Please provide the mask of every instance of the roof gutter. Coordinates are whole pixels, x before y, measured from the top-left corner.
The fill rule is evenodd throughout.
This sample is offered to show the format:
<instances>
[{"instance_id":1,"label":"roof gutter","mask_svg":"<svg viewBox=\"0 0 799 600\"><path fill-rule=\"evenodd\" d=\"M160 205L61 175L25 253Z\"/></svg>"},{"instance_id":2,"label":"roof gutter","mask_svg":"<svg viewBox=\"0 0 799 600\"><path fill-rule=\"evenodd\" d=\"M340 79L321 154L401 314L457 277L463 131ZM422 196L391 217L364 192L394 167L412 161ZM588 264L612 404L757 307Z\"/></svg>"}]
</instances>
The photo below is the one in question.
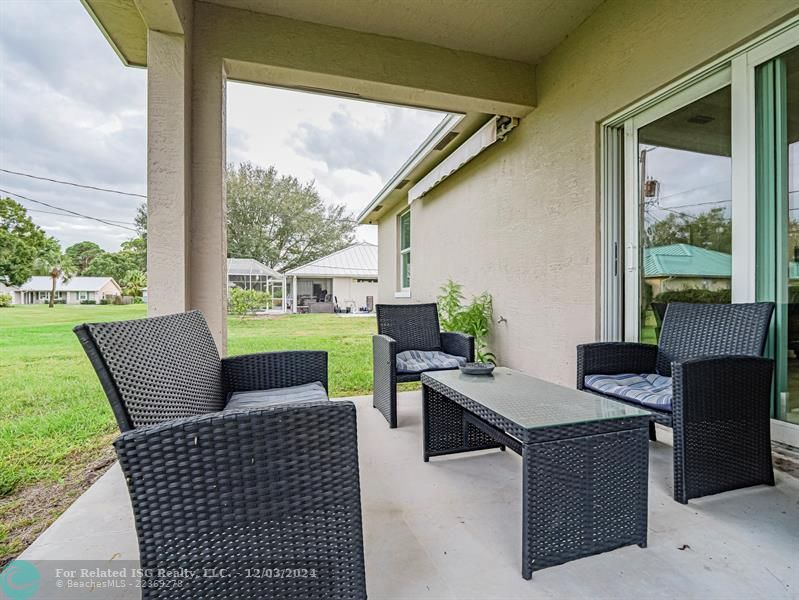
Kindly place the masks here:
<instances>
[{"instance_id":1,"label":"roof gutter","mask_svg":"<svg viewBox=\"0 0 799 600\"><path fill-rule=\"evenodd\" d=\"M464 118L464 114L447 114L442 120L405 162L395 174L384 186L377 195L360 213L357 218L358 224L363 224L374 208L383 202L402 180L406 178L414 169L445 136Z\"/></svg>"}]
</instances>

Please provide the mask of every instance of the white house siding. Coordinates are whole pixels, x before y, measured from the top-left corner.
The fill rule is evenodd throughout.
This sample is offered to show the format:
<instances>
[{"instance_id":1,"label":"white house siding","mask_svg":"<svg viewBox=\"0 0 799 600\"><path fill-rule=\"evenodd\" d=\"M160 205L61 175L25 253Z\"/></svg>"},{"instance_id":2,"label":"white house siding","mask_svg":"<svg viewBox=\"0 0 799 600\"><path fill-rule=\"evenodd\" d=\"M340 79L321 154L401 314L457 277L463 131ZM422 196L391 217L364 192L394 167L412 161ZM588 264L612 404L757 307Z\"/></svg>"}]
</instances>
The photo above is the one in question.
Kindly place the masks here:
<instances>
[{"instance_id":1,"label":"white house siding","mask_svg":"<svg viewBox=\"0 0 799 600\"><path fill-rule=\"evenodd\" d=\"M598 338L600 252L599 207L599 121L746 40L796 9L796 0L741 1L719 0L658 2L653 0L608 0L537 66L538 106L503 143L492 147L412 205L412 260L411 299L395 299L398 279L396 212L379 222L380 301L433 301L442 283L450 277L464 284L469 295L487 290L494 296L496 317L503 316L508 322L494 326L493 345L502 363L565 384L573 384L576 344Z\"/></svg>"},{"instance_id":2,"label":"white house siding","mask_svg":"<svg viewBox=\"0 0 799 600\"><path fill-rule=\"evenodd\" d=\"M333 294L337 298L339 306L343 308L351 306L354 301L354 306L353 310L357 310L367 305L366 296L372 296L375 303L377 302L378 290L379 285L377 280L372 281L367 279L361 280L357 278L343 277L337 277L333 279Z\"/></svg>"}]
</instances>

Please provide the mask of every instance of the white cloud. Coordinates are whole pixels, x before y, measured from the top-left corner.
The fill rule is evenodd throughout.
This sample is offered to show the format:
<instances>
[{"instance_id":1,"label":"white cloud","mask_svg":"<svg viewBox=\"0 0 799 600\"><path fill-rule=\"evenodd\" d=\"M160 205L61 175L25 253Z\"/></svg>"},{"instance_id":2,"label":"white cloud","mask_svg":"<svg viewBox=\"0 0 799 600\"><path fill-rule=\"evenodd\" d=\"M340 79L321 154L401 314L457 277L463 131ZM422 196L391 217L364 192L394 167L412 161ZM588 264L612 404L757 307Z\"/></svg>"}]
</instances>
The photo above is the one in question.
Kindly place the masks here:
<instances>
[{"instance_id":1,"label":"white cloud","mask_svg":"<svg viewBox=\"0 0 799 600\"><path fill-rule=\"evenodd\" d=\"M0 0L0 166L6 169L144 194L146 190L146 70L125 68L80 3L51 0ZM251 161L316 184L324 200L344 204L354 213L363 208L443 116L439 113L230 82L228 89L227 126L228 162ZM131 226L140 199L91 191L0 173L0 188L79 212ZM49 214L50 208L22 200L36 222L66 246L87 238L110 250L114 250L134 232L73 217ZM373 226L359 228L360 239L377 240Z\"/></svg>"}]
</instances>

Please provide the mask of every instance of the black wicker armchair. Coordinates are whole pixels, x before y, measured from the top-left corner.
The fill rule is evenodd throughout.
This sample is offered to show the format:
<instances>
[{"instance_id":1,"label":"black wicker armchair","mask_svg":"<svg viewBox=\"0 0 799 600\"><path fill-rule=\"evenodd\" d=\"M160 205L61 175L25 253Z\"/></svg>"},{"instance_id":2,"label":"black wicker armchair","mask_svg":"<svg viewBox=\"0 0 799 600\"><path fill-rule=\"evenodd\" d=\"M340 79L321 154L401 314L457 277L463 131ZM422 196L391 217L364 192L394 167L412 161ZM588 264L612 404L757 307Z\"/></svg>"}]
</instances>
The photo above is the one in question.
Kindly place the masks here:
<instances>
[{"instance_id":1,"label":"black wicker armchair","mask_svg":"<svg viewBox=\"0 0 799 600\"><path fill-rule=\"evenodd\" d=\"M458 364L474 361L474 337L456 332L441 332L436 303L398 305L376 304L378 335L373 336L373 367L374 377L373 406L381 412L392 428L397 428L397 383L420 381L422 372L458 368Z\"/></svg>"},{"instance_id":2,"label":"black wicker armchair","mask_svg":"<svg viewBox=\"0 0 799 600\"><path fill-rule=\"evenodd\" d=\"M674 429L674 499L684 504L690 499L757 484L774 485L770 441L770 413L773 360L762 357L773 310L772 303L734 304L704 304L670 303L666 311L658 346L636 343L596 343L577 346L577 388L646 408L652 412L654 421ZM650 426L650 439L655 440L654 422Z\"/></svg>"},{"instance_id":3,"label":"black wicker armchair","mask_svg":"<svg viewBox=\"0 0 799 600\"><path fill-rule=\"evenodd\" d=\"M130 492L138 535L141 565L144 570L142 598L366 598L355 407L351 402L332 402L327 399L327 353L311 351L262 353L221 359L201 312L193 312L132 321L80 325L74 329L99 377L122 432L114 443ZM200 573L188 576L178 568Z\"/></svg>"}]
</instances>

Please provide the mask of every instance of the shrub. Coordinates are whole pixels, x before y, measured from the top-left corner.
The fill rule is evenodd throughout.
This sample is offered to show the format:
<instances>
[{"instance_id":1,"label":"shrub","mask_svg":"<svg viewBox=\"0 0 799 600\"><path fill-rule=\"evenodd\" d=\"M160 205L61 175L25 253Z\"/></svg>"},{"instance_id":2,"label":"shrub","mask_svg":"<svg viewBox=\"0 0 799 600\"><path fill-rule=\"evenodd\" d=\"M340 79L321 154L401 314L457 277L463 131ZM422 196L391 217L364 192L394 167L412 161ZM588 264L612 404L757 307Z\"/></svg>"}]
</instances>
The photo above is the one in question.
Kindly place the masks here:
<instances>
[{"instance_id":1,"label":"shrub","mask_svg":"<svg viewBox=\"0 0 799 600\"><path fill-rule=\"evenodd\" d=\"M0 308L10 307L12 302L12 297L10 294L4 293L0 293Z\"/></svg>"},{"instance_id":2,"label":"shrub","mask_svg":"<svg viewBox=\"0 0 799 600\"><path fill-rule=\"evenodd\" d=\"M653 301L665 303L676 302L701 303L717 303L722 304L731 302L731 289L717 290L691 289L664 292L657 295Z\"/></svg>"},{"instance_id":3,"label":"shrub","mask_svg":"<svg viewBox=\"0 0 799 600\"><path fill-rule=\"evenodd\" d=\"M437 299L442 330L453 332L462 332L473 336L475 341L475 354L478 361L496 364L496 356L488 350L487 342L493 317L493 307L491 295L486 292L474 297L468 305L464 305L465 298L462 290L463 286L449 279L446 284L440 288L442 293Z\"/></svg>"},{"instance_id":4,"label":"shrub","mask_svg":"<svg viewBox=\"0 0 799 600\"><path fill-rule=\"evenodd\" d=\"M230 288L229 297L228 308L231 313L242 317L248 313L257 309L268 307L271 297L267 292L262 292L255 290L246 290L238 287Z\"/></svg>"},{"instance_id":5,"label":"shrub","mask_svg":"<svg viewBox=\"0 0 799 600\"><path fill-rule=\"evenodd\" d=\"M102 305L107 305L110 303L108 298L107 298L103 297L105 298L100 299L99 304Z\"/></svg>"},{"instance_id":6,"label":"shrub","mask_svg":"<svg viewBox=\"0 0 799 600\"><path fill-rule=\"evenodd\" d=\"M87 300L81 300L80 303L82 305L94 305L98 303L94 300L90 300L86 299Z\"/></svg>"}]
</instances>

